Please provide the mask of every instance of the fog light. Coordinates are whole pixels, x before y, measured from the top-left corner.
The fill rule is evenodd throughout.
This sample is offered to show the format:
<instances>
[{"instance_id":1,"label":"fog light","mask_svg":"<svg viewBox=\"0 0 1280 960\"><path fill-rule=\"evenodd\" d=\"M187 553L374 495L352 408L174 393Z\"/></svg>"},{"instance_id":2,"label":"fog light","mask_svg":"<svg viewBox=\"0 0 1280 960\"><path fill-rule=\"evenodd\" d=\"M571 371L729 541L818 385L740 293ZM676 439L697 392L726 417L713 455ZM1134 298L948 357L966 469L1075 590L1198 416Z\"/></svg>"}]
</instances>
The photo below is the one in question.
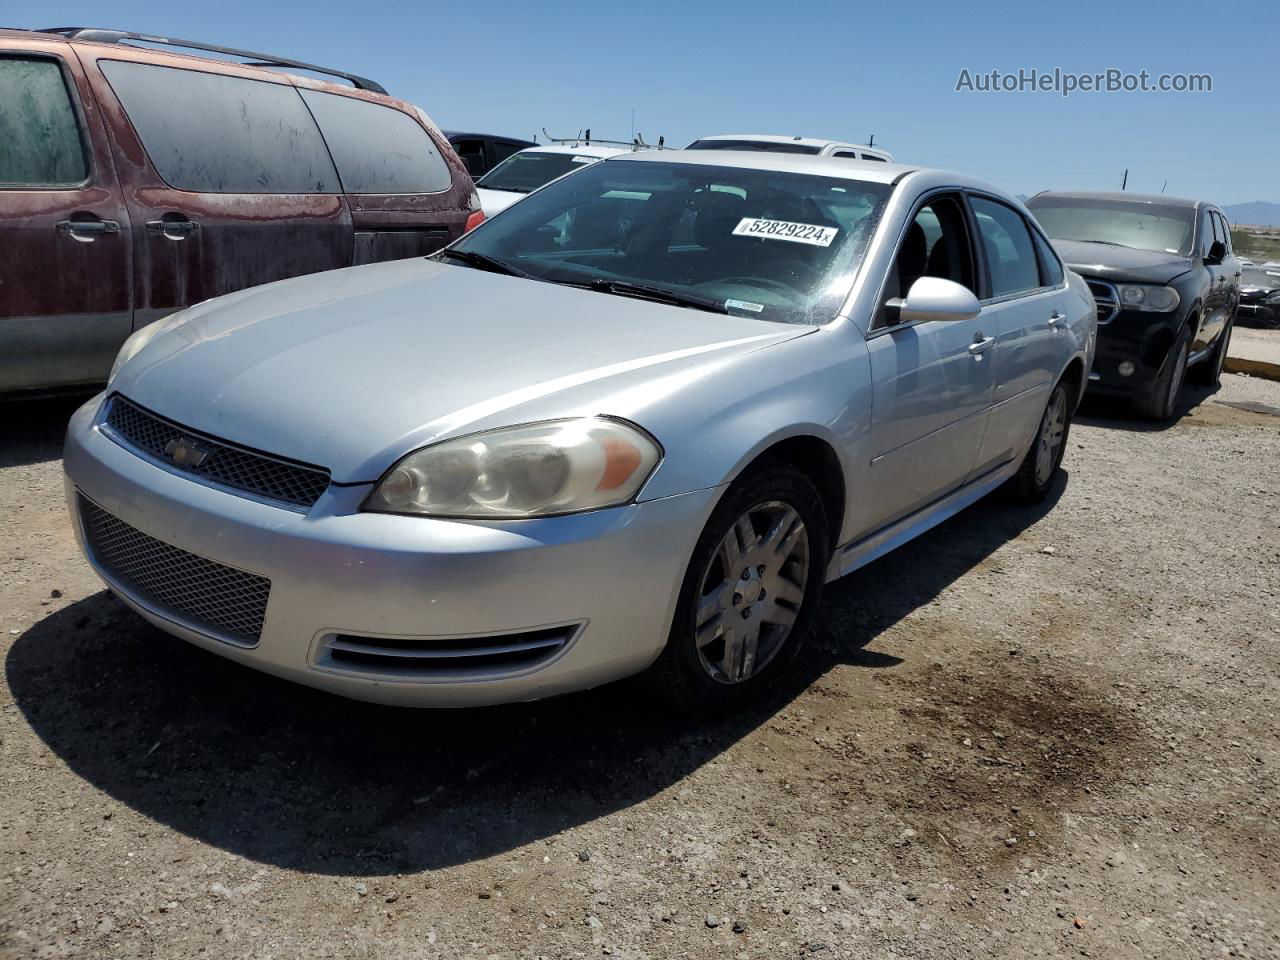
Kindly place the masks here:
<instances>
[{"instance_id":1,"label":"fog light","mask_svg":"<svg viewBox=\"0 0 1280 960\"><path fill-rule=\"evenodd\" d=\"M1119 364L1117 369L1119 374L1124 377L1130 377L1135 371L1135 366L1133 362L1125 361Z\"/></svg>"}]
</instances>

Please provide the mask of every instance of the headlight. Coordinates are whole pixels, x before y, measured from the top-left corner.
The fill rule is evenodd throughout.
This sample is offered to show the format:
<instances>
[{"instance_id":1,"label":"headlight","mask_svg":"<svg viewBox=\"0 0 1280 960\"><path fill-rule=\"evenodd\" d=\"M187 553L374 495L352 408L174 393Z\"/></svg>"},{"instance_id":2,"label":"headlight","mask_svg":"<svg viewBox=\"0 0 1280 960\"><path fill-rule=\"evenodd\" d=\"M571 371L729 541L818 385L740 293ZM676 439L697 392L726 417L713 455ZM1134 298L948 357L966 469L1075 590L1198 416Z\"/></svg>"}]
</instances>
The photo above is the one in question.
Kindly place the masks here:
<instances>
[{"instance_id":1,"label":"headlight","mask_svg":"<svg viewBox=\"0 0 1280 960\"><path fill-rule=\"evenodd\" d=\"M113 364L107 382L109 387L120 369L149 343L155 336L172 327L182 319L182 310L164 318L151 323L132 333L126 340L120 349Z\"/></svg>"},{"instance_id":2,"label":"headlight","mask_svg":"<svg viewBox=\"0 0 1280 960\"><path fill-rule=\"evenodd\" d=\"M635 427L601 417L544 422L486 432L435 444L405 456L381 480L364 505L364 510L461 518L525 518L591 510L627 503L637 494L662 455L655 441Z\"/></svg>"},{"instance_id":3,"label":"headlight","mask_svg":"<svg viewBox=\"0 0 1280 960\"><path fill-rule=\"evenodd\" d=\"M1143 311L1166 312L1175 309L1181 300L1177 292L1173 287L1131 284L1118 286L1122 306Z\"/></svg>"}]
</instances>

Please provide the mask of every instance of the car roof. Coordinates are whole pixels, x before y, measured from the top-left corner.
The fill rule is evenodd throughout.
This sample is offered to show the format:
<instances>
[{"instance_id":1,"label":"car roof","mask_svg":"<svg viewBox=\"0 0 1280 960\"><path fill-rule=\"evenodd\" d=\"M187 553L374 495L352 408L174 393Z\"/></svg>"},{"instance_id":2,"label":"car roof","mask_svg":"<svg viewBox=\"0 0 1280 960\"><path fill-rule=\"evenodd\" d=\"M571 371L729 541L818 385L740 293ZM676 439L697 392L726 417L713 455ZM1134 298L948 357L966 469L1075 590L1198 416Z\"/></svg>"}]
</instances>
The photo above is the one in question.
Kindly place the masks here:
<instances>
[{"instance_id":1,"label":"car roof","mask_svg":"<svg viewBox=\"0 0 1280 960\"><path fill-rule=\"evenodd\" d=\"M446 138L452 140L456 138L471 138L495 140L499 140L533 146L537 142L526 138L507 135L445 129L442 131Z\"/></svg>"},{"instance_id":2,"label":"car roof","mask_svg":"<svg viewBox=\"0 0 1280 960\"><path fill-rule=\"evenodd\" d=\"M1047 197L1071 199L1087 199L1144 203L1174 207L1184 207L1193 208L1199 205L1200 201L1160 194L1147 194L1124 191L1061 191L1051 190L1038 193L1031 200Z\"/></svg>"},{"instance_id":3,"label":"car roof","mask_svg":"<svg viewBox=\"0 0 1280 960\"><path fill-rule=\"evenodd\" d=\"M530 153L566 154L603 158L634 152L630 148L626 148L582 143L568 144L535 145L520 151L521 154Z\"/></svg>"},{"instance_id":4,"label":"car roof","mask_svg":"<svg viewBox=\"0 0 1280 960\"><path fill-rule=\"evenodd\" d=\"M890 184L894 183L907 175L918 172L921 168L895 163L871 162L846 158L822 157L815 155L729 150L701 151L677 150L647 150L631 153L613 159L621 160L665 161L674 163L767 170Z\"/></svg>"},{"instance_id":5,"label":"car roof","mask_svg":"<svg viewBox=\"0 0 1280 960\"><path fill-rule=\"evenodd\" d=\"M885 152L878 148L863 144L819 138L765 134L724 134L698 137L695 142L702 141L744 140L761 142L794 144L822 148L829 146L847 147L879 152Z\"/></svg>"}]
</instances>

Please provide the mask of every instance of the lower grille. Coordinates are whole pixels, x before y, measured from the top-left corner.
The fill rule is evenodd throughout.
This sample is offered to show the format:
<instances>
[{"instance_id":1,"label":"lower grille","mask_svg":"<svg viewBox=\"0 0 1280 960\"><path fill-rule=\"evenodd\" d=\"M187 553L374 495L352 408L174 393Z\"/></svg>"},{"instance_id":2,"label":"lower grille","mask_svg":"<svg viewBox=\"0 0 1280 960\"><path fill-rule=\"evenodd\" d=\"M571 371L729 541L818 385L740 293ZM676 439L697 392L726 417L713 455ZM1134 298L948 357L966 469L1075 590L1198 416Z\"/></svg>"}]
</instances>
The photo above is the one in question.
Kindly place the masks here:
<instances>
[{"instance_id":1,"label":"lower grille","mask_svg":"<svg viewBox=\"0 0 1280 960\"><path fill-rule=\"evenodd\" d=\"M271 586L269 579L197 556L142 533L81 495L78 499L82 527L93 559L111 579L149 606L197 629L237 644L251 646L259 641Z\"/></svg>"},{"instance_id":2,"label":"lower grille","mask_svg":"<svg viewBox=\"0 0 1280 960\"><path fill-rule=\"evenodd\" d=\"M1097 322L1101 325L1110 322L1119 311L1120 305L1118 292L1114 285L1104 281L1090 279L1086 281L1094 297L1097 309Z\"/></svg>"},{"instance_id":3,"label":"lower grille","mask_svg":"<svg viewBox=\"0 0 1280 960\"><path fill-rule=\"evenodd\" d=\"M321 468L284 460L244 448L187 428L150 412L118 394L111 397L105 423L114 435L127 445L169 466L226 488L295 507L311 508L331 482L329 472ZM185 456L178 456L181 447Z\"/></svg>"},{"instance_id":4,"label":"lower grille","mask_svg":"<svg viewBox=\"0 0 1280 960\"><path fill-rule=\"evenodd\" d=\"M371 637L342 634L328 636L320 652L320 665L354 673L402 676L407 679L446 679L471 675L516 672L541 665L553 659L572 642L581 624L563 626L516 633L480 637L432 638Z\"/></svg>"}]
</instances>

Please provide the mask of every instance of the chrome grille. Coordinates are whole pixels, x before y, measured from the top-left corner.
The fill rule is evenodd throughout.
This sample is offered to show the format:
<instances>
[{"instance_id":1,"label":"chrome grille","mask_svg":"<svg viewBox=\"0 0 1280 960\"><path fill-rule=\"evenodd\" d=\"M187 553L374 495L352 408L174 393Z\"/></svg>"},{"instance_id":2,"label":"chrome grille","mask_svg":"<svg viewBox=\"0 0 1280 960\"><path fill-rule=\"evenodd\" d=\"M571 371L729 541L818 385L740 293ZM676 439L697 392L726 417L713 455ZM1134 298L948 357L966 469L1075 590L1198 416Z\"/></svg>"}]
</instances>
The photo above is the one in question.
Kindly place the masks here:
<instances>
[{"instance_id":1,"label":"chrome grille","mask_svg":"<svg viewBox=\"0 0 1280 960\"><path fill-rule=\"evenodd\" d=\"M148 536L80 495L78 501L83 531L92 557L110 579L148 606L204 632L241 645L252 646L259 641L270 590L269 579L203 558Z\"/></svg>"},{"instance_id":2,"label":"chrome grille","mask_svg":"<svg viewBox=\"0 0 1280 960\"><path fill-rule=\"evenodd\" d=\"M329 636L320 648L319 665L352 673L402 676L407 679L449 679L482 673L486 675L519 671L542 665L554 658L570 644L580 629L581 623L509 634L447 638L378 637L337 634Z\"/></svg>"},{"instance_id":3,"label":"chrome grille","mask_svg":"<svg viewBox=\"0 0 1280 960\"><path fill-rule=\"evenodd\" d=\"M1097 324L1105 324L1111 321L1119 311L1120 304L1118 292L1114 285L1104 281L1090 279L1086 281L1094 297L1097 308Z\"/></svg>"},{"instance_id":4,"label":"chrome grille","mask_svg":"<svg viewBox=\"0 0 1280 960\"><path fill-rule=\"evenodd\" d=\"M152 413L117 394L111 398L105 422L111 433L123 443L171 467L225 488L295 507L310 508L329 485L330 473L322 468L291 462L247 449L187 428ZM171 445L181 441L197 445L203 456L198 462L179 463L170 455Z\"/></svg>"}]
</instances>

